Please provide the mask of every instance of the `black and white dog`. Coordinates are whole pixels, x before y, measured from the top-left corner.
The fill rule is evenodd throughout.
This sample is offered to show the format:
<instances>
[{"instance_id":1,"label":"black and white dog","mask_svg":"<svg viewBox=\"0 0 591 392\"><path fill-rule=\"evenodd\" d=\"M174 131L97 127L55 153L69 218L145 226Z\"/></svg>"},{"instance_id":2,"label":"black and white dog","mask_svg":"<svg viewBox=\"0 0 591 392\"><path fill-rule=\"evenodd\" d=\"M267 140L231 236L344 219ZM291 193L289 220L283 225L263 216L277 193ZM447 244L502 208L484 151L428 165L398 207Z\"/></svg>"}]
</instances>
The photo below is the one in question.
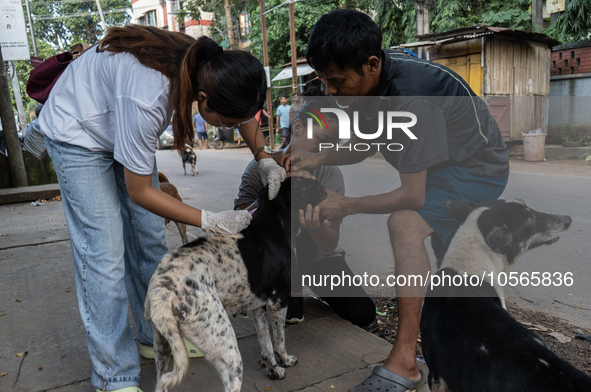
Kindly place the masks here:
<instances>
[{"instance_id":1,"label":"black and white dog","mask_svg":"<svg viewBox=\"0 0 591 392\"><path fill-rule=\"evenodd\" d=\"M555 242L559 239L560 233L571 225L571 217L541 213L533 210L520 201L498 201L477 205L459 202L448 202L447 207L454 216L463 222L454 237L437 276L450 275L484 276L486 280L480 287L454 287L450 285L435 287L427 293L422 310L421 331L423 353L430 371L429 384L431 391L474 392L571 392L591 391L591 378L551 352L538 337L511 317L504 307L503 288L498 285L497 274L507 271L524 252L538 246ZM493 282L489 282L490 272L496 277Z\"/></svg>"},{"instance_id":2,"label":"black and white dog","mask_svg":"<svg viewBox=\"0 0 591 392\"><path fill-rule=\"evenodd\" d=\"M296 365L296 357L287 354L285 346L284 324L287 302L291 289L290 274L291 238L292 202L294 207L309 204L317 205L327 194L317 181L292 178L283 182L275 200L268 200L266 187L258 198L258 206L248 227L239 234L233 236L213 235L200 238L165 256L159 265L150 282L145 308L146 318L152 323L154 331L154 349L157 372L157 392L163 392L180 382L188 368L188 358L183 340L183 336L202 350L207 360L213 364L221 377L225 392L236 392L241 390L243 366L235 334L228 317L253 311L257 333L262 353L262 363L271 379L281 379L285 377L284 367ZM270 337L266 314L268 308L272 320L273 344ZM168 360L174 354L174 370L167 373ZM290 183L294 186L292 199Z\"/></svg>"},{"instance_id":3,"label":"black and white dog","mask_svg":"<svg viewBox=\"0 0 591 392\"><path fill-rule=\"evenodd\" d=\"M186 176L186 165L188 162L191 166L192 175L194 176L198 174L198 170L196 165L197 159L197 157L192 147L191 147L187 145L186 146L185 150L182 156L182 161L184 173Z\"/></svg>"}]
</instances>

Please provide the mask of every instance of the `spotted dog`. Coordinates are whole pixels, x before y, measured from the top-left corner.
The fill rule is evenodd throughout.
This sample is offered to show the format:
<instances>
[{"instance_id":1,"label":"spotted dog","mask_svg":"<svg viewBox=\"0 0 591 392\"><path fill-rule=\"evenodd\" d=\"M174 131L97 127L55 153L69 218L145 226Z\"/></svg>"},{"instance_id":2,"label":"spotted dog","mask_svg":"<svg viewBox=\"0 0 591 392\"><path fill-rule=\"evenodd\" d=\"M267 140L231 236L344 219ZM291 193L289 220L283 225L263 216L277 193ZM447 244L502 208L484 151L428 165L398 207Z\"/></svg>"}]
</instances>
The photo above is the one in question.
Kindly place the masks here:
<instances>
[{"instance_id":1,"label":"spotted dog","mask_svg":"<svg viewBox=\"0 0 591 392\"><path fill-rule=\"evenodd\" d=\"M188 358L182 337L186 338L204 352L205 358L214 365L223 382L225 392L240 392L242 381L243 365L236 338L228 316L242 314L253 311L256 329L261 349L262 363L271 379L281 379L285 377L285 367L293 366L298 361L295 357L287 354L285 346L284 324L287 302L290 292L290 273L292 202L290 184L293 185L293 205L318 204L327 194L316 181L295 178L284 181L275 200L268 200L266 188L258 197L258 207L249 226L239 234L231 236L213 235L202 237L165 256L160 263L150 282L145 307L146 318L151 322L154 330L154 349L157 372L157 392L163 392L181 382L188 366ZM266 317L267 309L271 316L273 336L272 344ZM174 369L167 373L169 358L174 354Z\"/></svg>"},{"instance_id":2,"label":"spotted dog","mask_svg":"<svg viewBox=\"0 0 591 392\"><path fill-rule=\"evenodd\" d=\"M461 287L439 286L428 292L423 305L421 325L422 350L430 372L428 380L431 391L475 392L568 392L591 391L591 378L551 352L536 335L511 317L505 309L503 288L492 282L484 281L480 287ZM441 277L445 274L451 276L475 275L481 278L493 272L495 277L511 268L519 257L528 250L542 245L555 243L572 222L571 217L541 213L533 210L520 201L498 201L475 205L459 202L447 202L448 209L462 224L453 238L440 270L435 274Z\"/></svg>"},{"instance_id":3,"label":"spotted dog","mask_svg":"<svg viewBox=\"0 0 591 392\"><path fill-rule=\"evenodd\" d=\"M191 166L192 175L194 176L198 174L198 170L196 165L197 159L197 157L192 147L188 146L186 146L184 152L182 156L182 161L184 173L186 176L186 165L188 162Z\"/></svg>"}]
</instances>

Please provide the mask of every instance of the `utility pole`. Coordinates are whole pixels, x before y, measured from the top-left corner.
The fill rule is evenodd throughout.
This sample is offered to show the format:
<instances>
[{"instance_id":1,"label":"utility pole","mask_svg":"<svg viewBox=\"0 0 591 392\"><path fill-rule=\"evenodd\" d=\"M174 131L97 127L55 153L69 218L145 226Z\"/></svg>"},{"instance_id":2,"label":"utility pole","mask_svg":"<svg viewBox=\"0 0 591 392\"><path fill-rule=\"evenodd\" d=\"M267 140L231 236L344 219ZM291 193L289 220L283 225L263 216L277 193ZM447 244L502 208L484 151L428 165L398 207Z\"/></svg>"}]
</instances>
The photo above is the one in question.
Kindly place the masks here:
<instances>
[{"instance_id":1,"label":"utility pole","mask_svg":"<svg viewBox=\"0 0 591 392\"><path fill-rule=\"evenodd\" d=\"M17 70L14 61L8 61L7 63L13 71L11 77L12 84L13 88L13 92L15 97L15 101L17 108L18 117L21 129L24 135L26 131L27 126L23 102L21 96L21 92L18 80Z\"/></svg>"},{"instance_id":2,"label":"utility pole","mask_svg":"<svg viewBox=\"0 0 591 392\"><path fill-rule=\"evenodd\" d=\"M299 86L297 72L297 55L296 50L295 27L295 19L294 4L294 0L290 0L289 7L289 13L290 33L291 51L292 73L292 87L294 92L299 91Z\"/></svg>"},{"instance_id":3,"label":"utility pole","mask_svg":"<svg viewBox=\"0 0 591 392\"><path fill-rule=\"evenodd\" d=\"M100 0L96 0L96 2L99 14L100 14L101 22L103 26L104 33L106 34L107 30L107 25L105 21L102 9L100 4Z\"/></svg>"},{"instance_id":4,"label":"utility pole","mask_svg":"<svg viewBox=\"0 0 591 392\"><path fill-rule=\"evenodd\" d=\"M428 5L426 0L417 0L416 6L417 24L417 35L422 35L429 34L429 16ZM424 58L424 54L423 52L424 50L421 46L418 50L418 58Z\"/></svg>"},{"instance_id":5,"label":"utility pole","mask_svg":"<svg viewBox=\"0 0 591 392\"><path fill-rule=\"evenodd\" d=\"M261 20L262 33L263 49L264 65L266 69L266 73L270 76L269 67L269 62L268 47L266 27L265 4L265 0L260 0ZM271 91L270 78L268 79L267 94L267 111L270 116L268 122L269 126L269 130L270 148L273 150L275 146L275 128L273 123L272 98ZM263 116L262 112L260 116Z\"/></svg>"},{"instance_id":6,"label":"utility pole","mask_svg":"<svg viewBox=\"0 0 591 392\"><path fill-rule=\"evenodd\" d=\"M544 0L532 0L532 32L541 32L543 29L543 14Z\"/></svg>"},{"instance_id":7,"label":"utility pole","mask_svg":"<svg viewBox=\"0 0 591 392\"><path fill-rule=\"evenodd\" d=\"M29 0L25 0L25 2L28 18L30 30L31 40L33 51L35 57L38 57L38 53L37 50L35 37L34 32L34 28L31 13L29 4Z\"/></svg>"},{"instance_id":8,"label":"utility pole","mask_svg":"<svg viewBox=\"0 0 591 392\"><path fill-rule=\"evenodd\" d=\"M229 0L224 0L225 15L227 28L228 28L228 35L229 47L233 49L235 46L235 42L233 28L231 13L231 8L229 2Z\"/></svg>"},{"instance_id":9,"label":"utility pole","mask_svg":"<svg viewBox=\"0 0 591 392\"><path fill-rule=\"evenodd\" d=\"M15 122L14 121L14 114L11 102L5 63L3 59L2 52L0 46L0 65L2 69L0 72L0 117L4 133L8 154L8 159L11 175L12 185L15 187L22 187L28 185L23 158Z\"/></svg>"}]
</instances>

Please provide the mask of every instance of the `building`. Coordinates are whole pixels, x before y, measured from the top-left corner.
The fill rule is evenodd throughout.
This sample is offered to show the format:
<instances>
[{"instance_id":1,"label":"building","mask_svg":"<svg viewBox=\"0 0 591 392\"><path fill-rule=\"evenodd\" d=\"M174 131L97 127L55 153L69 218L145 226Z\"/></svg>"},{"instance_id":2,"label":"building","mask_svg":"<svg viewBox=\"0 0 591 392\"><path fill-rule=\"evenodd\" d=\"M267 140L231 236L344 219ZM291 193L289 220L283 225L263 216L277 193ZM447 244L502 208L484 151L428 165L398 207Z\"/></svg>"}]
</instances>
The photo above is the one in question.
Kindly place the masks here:
<instances>
[{"instance_id":1,"label":"building","mask_svg":"<svg viewBox=\"0 0 591 392\"><path fill-rule=\"evenodd\" d=\"M250 22L249 15L241 11L233 16L230 30L232 33L230 38L229 30L225 33L218 29L214 29L213 23L214 13L201 11L201 19L195 20L188 17L184 19L183 23L178 23L176 16L177 11L183 8L184 1L176 0L132 0L133 19L133 23L154 26L164 29L182 32L197 38L204 35L208 36L223 33L225 38L220 44L223 48L232 49L249 50L250 42L247 37L250 31Z\"/></svg>"},{"instance_id":2,"label":"building","mask_svg":"<svg viewBox=\"0 0 591 392\"><path fill-rule=\"evenodd\" d=\"M176 11L182 8L183 2L176 0L132 0L133 19L133 23L158 27L164 29L183 32L196 38L203 35L210 35L210 28L212 25L213 13L209 12L201 12L202 19L194 20L186 17L184 23L179 24L176 18Z\"/></svg>"},{"instance_id":3,"label":"building","mask_svg":"<svg viewBox=\"0 0 591 392\"><path fill-rule=\"evenodd\" d=\"M520 140L522 134L541 127L546 133L548 129L548 96L550 89L550 50L559 42L543 34L511 29L485 26L475 26L445 32L419 36L419 42L399 45L403 48L424 48L426 59L443 65L453 70L465 80L476 94L482 97L489 106L491 113L496 119L505 140Z\"/></svg>"}]
</instances>

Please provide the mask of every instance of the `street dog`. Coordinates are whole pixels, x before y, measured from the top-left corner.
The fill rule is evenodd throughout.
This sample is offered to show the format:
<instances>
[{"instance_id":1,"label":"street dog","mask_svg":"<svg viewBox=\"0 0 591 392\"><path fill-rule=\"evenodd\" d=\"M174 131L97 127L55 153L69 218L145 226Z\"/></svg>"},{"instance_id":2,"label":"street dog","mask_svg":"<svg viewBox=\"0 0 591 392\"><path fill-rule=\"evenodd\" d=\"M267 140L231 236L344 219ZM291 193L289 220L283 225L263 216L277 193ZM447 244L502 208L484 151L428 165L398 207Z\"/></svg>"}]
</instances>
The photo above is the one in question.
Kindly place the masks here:
<instances>
[{"instance_id":1,"label":"street dog","mask_svg":"<svg viewBox=\"0 0 591 392\"><path fill-rule=\"evenodd\" d=\"M183 201L178 192L178 189L174 185L170 183L169 179L162 173L158 172L160 187L161 191L169 195L182 202ZM182 243L184 245L188 243L188 240L186 232L186 226L184 223L180 223L175 221L175 225L176 225L181 237ZM165 227L169 222L171 220L165 219Z\"/></svg>"},{"instance_id":2,"label":"street dog","mask_svg":"<svg viewBox=\"0 0 591 392\"><path fill-rule=\"evenodd\" d=\"M292 205L318 204L326 195L325 190L314 180L293 178L284 181L276 198L269 201L266 187L257 199L258 206L248 227L236 236L212 235L200 238L165 256L160 263L150 282L145 307L145 316L152 324L154 331L154 349L157 372L157 392L163 392L181 382L188 366L188 358L182 337L189 340L203 351L206 359L214 365L223 383L225 392L237 392L241 390L243 365L235 334L228 316L242 314L253 311L256 329L261 348L262 362L270 379L281 379L285 377L285 368L296 364L297 359L286 352L284 326L287 302L290 292L291 218ZM272 344L266 317L267 309L270 315L274 340ZM168 361L172 354L174 359L174 369L167 373ZM290 184L294 187L292 200Z\"/></svg>"},{"instance_id":3,"label":"street dog","mask_svg":"<svg viewBox=\"0 0 591 392\"><path fill-rule=\"evenodd\" d=\"M196 166L197 158L195 153L192 147L191 147L187 145L186 144L184 153L182 155L182 161L184 173L186 176L186 165L188 162L191 166L192 175L194 176L198 174L198 170Z\"/></svg>"},{"instance_id":4,"label":"street dog","mask_svg":"<svg viewBox=\"0 0 591 392\"><path fill-rule=\"evenodd\" d=\"M591 391L591 378L549 350L537 336L510 316L505 309L504 294L497 277L512 267L519 257L528 250L542 245L556 242L564 230L568 229L572 221L568 216L554 215L538 212L528 207L521 201L498 201L476 205L460 202L448 202L447 206L452 215L463 222L452 240L448 251L436 276L476 276L485 281L473 288L470 284L459 287L449 284L428 290L422 309L421 334L423 355L430 371L428 380L431 391L474 392L570 392Z\"/></svg>"}]
</instances>

